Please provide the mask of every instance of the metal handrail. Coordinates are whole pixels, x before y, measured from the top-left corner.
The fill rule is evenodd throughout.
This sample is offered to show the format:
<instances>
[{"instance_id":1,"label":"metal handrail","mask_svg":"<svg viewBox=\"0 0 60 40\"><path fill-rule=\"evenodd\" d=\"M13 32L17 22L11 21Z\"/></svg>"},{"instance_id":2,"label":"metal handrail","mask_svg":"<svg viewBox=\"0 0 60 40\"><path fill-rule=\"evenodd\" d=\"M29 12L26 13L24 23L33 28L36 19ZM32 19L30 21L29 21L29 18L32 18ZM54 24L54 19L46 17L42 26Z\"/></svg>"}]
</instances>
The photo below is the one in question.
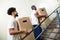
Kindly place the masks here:
<instances>
[{"instance_id":1,"label":"metal handrail","mask_svg":"<svg viewBox=\"0 0 60 40\"><path fill-rule=\"evenodd\" d=\"M50 15L41 22L41 24L49 17L60 7L59 5ZM34 29L38 28L36 27L29 32L31 33L29 33L25 36L21 39L23 40L34 31Z\"/></svg>"}]
</instances>

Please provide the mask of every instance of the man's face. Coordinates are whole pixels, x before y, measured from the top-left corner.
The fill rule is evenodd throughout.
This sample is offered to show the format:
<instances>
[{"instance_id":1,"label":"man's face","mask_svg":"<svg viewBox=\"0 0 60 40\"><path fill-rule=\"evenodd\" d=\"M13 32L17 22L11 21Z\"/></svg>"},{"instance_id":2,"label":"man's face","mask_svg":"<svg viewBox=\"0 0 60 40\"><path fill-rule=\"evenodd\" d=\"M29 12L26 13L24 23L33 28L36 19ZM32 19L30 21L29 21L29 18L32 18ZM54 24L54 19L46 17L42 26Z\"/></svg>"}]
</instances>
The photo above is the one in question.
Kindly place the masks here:
<instances>
[{"instance_id":1,"label":"man's face","mask_svg":"<svg viewBox=\"0 0 60 40\"><path fill-rule=\"evenodd\" d=\"M18 17L18 15L17 11L14 11L13 13L15 17Z\"/></svg>"},{"instance_id":2,"label":"man's face","mask_svg":"<svg viewBox=\"0 0 60 40\"><path fill-rule=\"evenodd\" d=\"M32 10L36 10L36 9L35 5L33 8L32 6Z\"/></svg>"}]
</instances>

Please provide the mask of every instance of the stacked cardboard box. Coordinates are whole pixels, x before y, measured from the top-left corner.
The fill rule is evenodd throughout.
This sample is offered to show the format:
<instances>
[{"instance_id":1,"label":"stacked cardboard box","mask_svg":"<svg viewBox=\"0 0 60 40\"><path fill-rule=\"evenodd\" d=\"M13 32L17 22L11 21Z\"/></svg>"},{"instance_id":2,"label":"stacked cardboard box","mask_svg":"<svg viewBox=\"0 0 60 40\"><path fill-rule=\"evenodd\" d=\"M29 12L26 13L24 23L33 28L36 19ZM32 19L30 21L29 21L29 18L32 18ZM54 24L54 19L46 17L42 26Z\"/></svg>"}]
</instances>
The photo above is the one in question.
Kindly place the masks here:
<instances>
[{"instance_id":1,"label":"stacked cardboard box","mask_svg":"<svg viewBox=\"0 0 60 40\"><path fill-rule=\"evenodd\" d=\"M33 26L32 25L30 21L29 17L23 17L25 18L20 18L18 19L19 29L21 30L26 29L29 33L31 31ZM34 33L33 32L28 36L23 40L34 40ZM19 35L23 38L26 34L21 34Z\"/></svg>"},{"instance_id":2,"label":"stacked cardboard box","mask_svg":"<svg viewBox=\"0 0 60 40\"><path fill-rule=\"evenodd\" d=\"M48 16L48 15L45 8L41 8L37 10L38 14L40 15L44 15ZM47 28L45 27L48 23L49 25L50 20L48 17L41 25L42 28ZM46 18L42 17L44 18L40 18L40 22L41 22Z\"/></svg>"}]
</instances>

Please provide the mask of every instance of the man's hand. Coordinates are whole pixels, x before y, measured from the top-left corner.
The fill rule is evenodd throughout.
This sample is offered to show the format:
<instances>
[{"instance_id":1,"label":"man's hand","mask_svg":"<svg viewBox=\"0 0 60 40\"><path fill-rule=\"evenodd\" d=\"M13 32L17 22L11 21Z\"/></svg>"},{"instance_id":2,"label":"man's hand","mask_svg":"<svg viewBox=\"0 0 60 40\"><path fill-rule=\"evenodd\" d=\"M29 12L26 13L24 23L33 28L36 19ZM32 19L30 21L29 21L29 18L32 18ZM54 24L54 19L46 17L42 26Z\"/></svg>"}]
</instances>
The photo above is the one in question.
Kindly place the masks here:
<instances>
[{"instance_id":1,"label":"man's hand","mask_svg":"<svg viewBox=\"0 0 60 40\"><path fill-rule=\"evenodd\" d=\"M47 18L48 17L44 14L40 15L37 13L34 15L38 18L42 18L43 17Z\"/></svg>"},{"instance_id":2,"label":"man's hand","mask_svg":"<svg viewBox=\"0 0 60 40\"><path fill-rule=\"evenodd\" d=\"M14 28L10 28L9 31L10 35L15 35L23 33L27 34L28 32L26 29L22 30L18 31L20 30L15 30Z\"/></svg>"},{"instance_id":3,"label":"man's hand","mask_svg":"<svg viewBox=\"0 0 60 40\"><path fill-rule=\"evenodd\" d=\"M29 32L25 29L22 29L24 30L19 31L25 33L26 34Z\"/></svg>"}]
</instances>

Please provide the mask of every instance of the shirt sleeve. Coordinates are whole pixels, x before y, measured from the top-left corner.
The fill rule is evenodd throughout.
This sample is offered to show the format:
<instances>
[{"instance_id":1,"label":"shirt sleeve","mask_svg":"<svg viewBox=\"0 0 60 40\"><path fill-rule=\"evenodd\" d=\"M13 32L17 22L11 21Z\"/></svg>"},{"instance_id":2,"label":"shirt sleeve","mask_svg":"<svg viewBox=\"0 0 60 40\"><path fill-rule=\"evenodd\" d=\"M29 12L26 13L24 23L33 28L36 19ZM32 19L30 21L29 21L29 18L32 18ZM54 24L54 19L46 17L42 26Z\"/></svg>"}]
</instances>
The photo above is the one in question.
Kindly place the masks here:
<instances>
[{"instance_id":1,"label":"shirt sleeve","mask_svg":"<svg viewBox=\"0 0 60 40\"><path fill-rule=\"evenodd\" d=\"M14 21L12 20L10 20L8 24L8 28L14 28Z\"/></svg>"},{"instance_id":2,"label":"shirt sleeve","mask_svg":"<svg viewBox=\"0 0 60 40\"><path fill-rule=\"evenodd\" d=\"M38 21L35 15L35 13L37 12L33 11L30 16L32 25L38 24Z\"/></svg>"}]
</instances>

